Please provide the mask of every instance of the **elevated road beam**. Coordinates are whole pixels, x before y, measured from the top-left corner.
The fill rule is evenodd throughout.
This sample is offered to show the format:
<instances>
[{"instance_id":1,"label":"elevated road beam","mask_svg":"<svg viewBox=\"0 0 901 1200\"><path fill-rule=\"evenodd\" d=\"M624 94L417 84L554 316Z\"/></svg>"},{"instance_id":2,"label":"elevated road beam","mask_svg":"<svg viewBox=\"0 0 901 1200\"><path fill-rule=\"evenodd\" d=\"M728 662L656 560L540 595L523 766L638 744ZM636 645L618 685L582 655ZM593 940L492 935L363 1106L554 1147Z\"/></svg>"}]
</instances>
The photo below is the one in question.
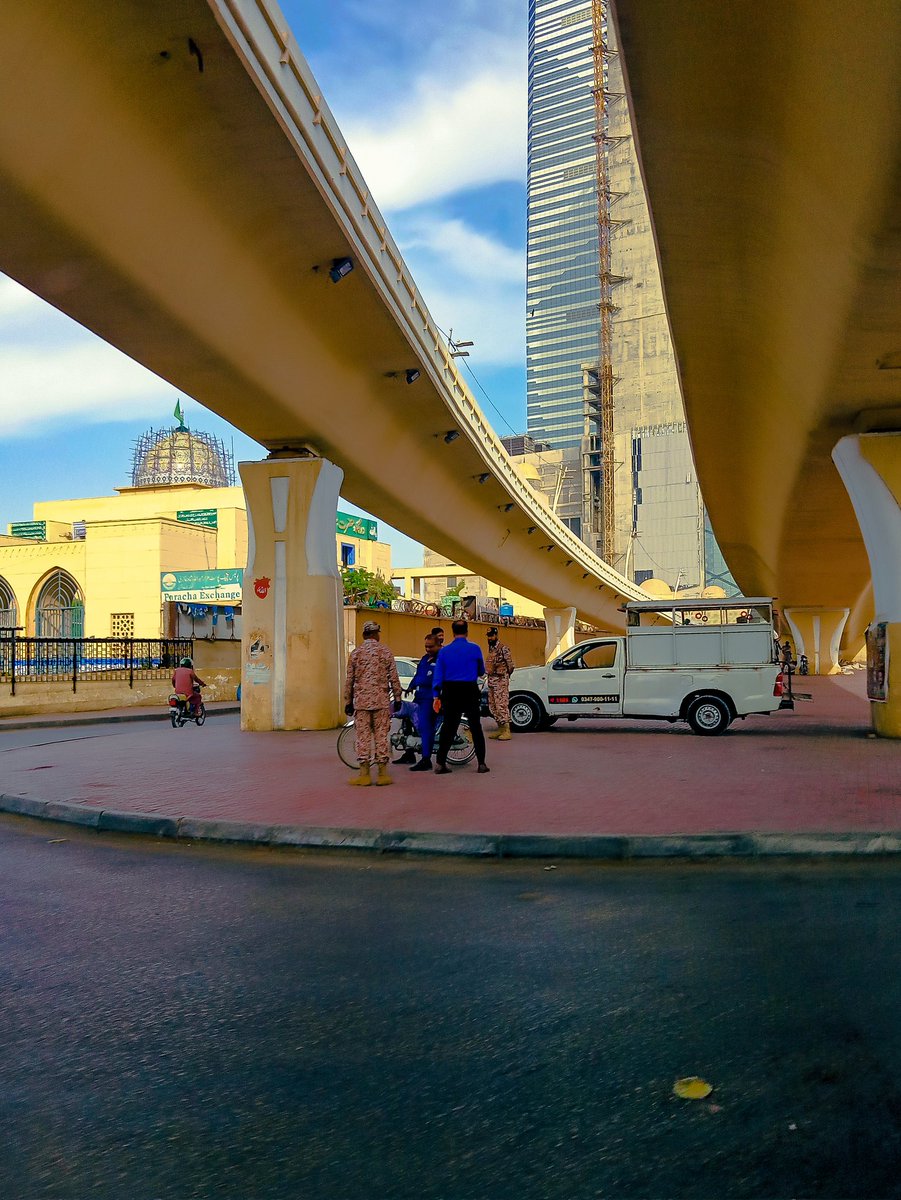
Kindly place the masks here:
<instances>
[{"instance_id":1,"label":"elevated road beam","mask_svg":"<svg viewBox=\"0 0 901 1200\"><path fill-rule=\"evenodd\" d=\"M764 0L726 5L714 0L617 0L617 19L629 97L658 246L667 303L699 476L717 539L740 586L749 594L776 594L784 606L850 609L846 646L856 650L871 612L868 559L849 497L830 457L843 435L901 429L901 6L879 0Z\"/></svg>"},{"instance_id":2,"label":"elevated road beam","mask_svg":"<svg viewBox=\"0 0 901 1200\"><path fill-rule=\"evenodd\" d=\"M510 588L555 608L573 605L581 617L615 630L623 626L622 601L643 594L596 557L539 500L515 469L463 383L277 6L260 0L87 0L77 6L32 0L5 13L0 64L0 268L272 450L315 451L344 470L343 494L415 538ZM355 269L335 284L328 277L333 261L349 256ZM407 369L421 372L415 384L406 384Z\"/></svg>"}]
</instances>

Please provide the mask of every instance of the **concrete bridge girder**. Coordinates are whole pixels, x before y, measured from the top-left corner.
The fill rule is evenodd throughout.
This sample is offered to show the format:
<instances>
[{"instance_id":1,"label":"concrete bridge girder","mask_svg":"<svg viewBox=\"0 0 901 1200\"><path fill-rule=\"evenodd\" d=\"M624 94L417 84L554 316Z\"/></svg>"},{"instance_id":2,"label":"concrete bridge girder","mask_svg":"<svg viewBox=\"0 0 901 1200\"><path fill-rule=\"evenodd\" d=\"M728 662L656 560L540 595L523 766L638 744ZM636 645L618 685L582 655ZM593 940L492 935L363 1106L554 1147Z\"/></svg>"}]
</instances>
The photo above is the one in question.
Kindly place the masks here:
<instances>
[{"instance_id":1,"label":"concrete bridge girder","mask_svg":"<svg viewBox=\"0 0 901 1200\"><path fill-rule=\"evenodd\" d=\"M840 437L869 428L901 428L901 372L885 369L887 356L901 345L901 88L901 9L877 0L863 0L851 10L837 0L776 0L723 6L716 0L617 0L616 15L627 83L700 480L717 538L745 593L776 594L783 605L854 606L868 584L868 568L848 498L829 456Z\"/></svg>"},{"instance_id":2,"label":"concrete bridge girder","mask_svg":"<svg viewBox=\"0 0 901 1200\"><path fill-rule=\"evenodd\" d=\"M0 268L272 450L309 447L345 471L343 494L433 548L512 589L551 606L573 605L585 619L621 628L623 599L642 594L595 556L540 503L512 466L453 364L299 51L266 0L88 1L75 11L46 0L10 9L0 59ZM357 269L336 284L327 275L333 259L351 256ZM422 375L408 387L401 373L414 366Z\"/></svg>"},{"instance_id":3,"label":"concrete bridge girder","mask_svg":"<svg viewBox=\"0 0 901 1200\"><path fill-rule=\"evenodd\" d=\"M616 19L628 94L657 243L667 306L700 482L716 536L736 580L746 593L773 594L782 610L848 611L842 651L853 657L873 616L869 559L851 501L832 460L832 451L845 436L901 430L901 28L901 7L872 0L849 6L839 0L762 0L758 3L723 5L717 0L616 0Z\"/></svg>"}]
</instances>

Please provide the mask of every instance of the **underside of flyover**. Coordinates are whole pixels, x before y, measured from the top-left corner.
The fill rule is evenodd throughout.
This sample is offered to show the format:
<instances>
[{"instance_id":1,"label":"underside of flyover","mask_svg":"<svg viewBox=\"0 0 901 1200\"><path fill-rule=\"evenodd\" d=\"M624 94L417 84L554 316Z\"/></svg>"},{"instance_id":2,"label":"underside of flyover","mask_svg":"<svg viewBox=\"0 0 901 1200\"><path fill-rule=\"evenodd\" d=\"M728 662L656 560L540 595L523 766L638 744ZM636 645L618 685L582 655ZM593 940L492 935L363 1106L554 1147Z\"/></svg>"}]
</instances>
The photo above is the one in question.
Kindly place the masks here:
<instances>
[{"instance_id":1,"label":"underside of flyover","mask_svg":"<svg viewBox=\"0 0 901 1200\"><path fill-rule=\"evenodd\" d=\"M623 627L622 600L643 594L598 559L540 504L516 471L460 380L301 56L274 6L258 0L90 0L73 8L48 0L30 0L5 12L0 70L0 269L272 450L313 451L344 469L343 494L410 535L510 588L551 606L573 605L581 616L612 629ZM347 255L357 268L334 284L328 268ZM411 386L403 378L409 368L422 373Z\"/></svg>"},{"instance_id":2,"label":"underside of flyover","mask_svg":"<svg viewBox=\"0 0 901 1200\"><path fill-rule=\"evenodd\" d=\"M776 0L725 4L718 0L616 0L617 20L629 97L658 247L666 300L701 486L719 544L740 587L748 594L775 595L783 607L850 610L844 645L853 654L873 613L871 569L854 510L830 455L841 437L901 429L901 6L880 0Z\"/></svg>"}]
</instances>

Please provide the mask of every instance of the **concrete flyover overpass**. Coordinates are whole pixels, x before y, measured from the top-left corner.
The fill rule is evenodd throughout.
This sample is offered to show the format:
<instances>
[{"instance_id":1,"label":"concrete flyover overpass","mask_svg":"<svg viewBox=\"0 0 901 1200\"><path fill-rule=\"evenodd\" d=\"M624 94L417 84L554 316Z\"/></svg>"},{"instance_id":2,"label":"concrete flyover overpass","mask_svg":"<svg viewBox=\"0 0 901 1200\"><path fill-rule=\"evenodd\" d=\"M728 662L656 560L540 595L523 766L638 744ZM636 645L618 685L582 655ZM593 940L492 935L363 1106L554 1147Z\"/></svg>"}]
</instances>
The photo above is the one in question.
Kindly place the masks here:
<instances>
[{"instance_id":1,"label":"concrete flyover overpass","mask_svg":"<svg viewBox=\"0 0 901 1200\"><path fill-rule=\"evenodd\" d=\"M768 0L725 4L720 0L616 0L620 43L700 481L717 538L738 583L749 594L776 594L810 660L828 671L843 633L846 649L856 653L869 621L868 649L873 667L886 666L882 648L888 646L886 702L872 705L877 731L901 736L901 132L901 6L891 0Z\"/></svg>"},{"instance_id":2,"label":"concrete flyover overpass","mask_svg":"<svg viewBox=\"0 0 901 1200\"><path fill-rule=\"evenodd\" d=\"M0 269L269 448L266 463L241 465L254 537L245 585L245 628L257 631L255 661L245 663L245 725L258 728L334 725L343 653L337 626L332 507L339 491L418 540L550 608L550 624L564 638L573 614L615 630L623 625L621 604L643 593L606 565L541 504L517 472L464 384L280 11L270 0L85 0L76 5L30 0L6 9L0 46ZM333 283L329 271L347 258L355 268Z\"/></svg>"}]
</instances>

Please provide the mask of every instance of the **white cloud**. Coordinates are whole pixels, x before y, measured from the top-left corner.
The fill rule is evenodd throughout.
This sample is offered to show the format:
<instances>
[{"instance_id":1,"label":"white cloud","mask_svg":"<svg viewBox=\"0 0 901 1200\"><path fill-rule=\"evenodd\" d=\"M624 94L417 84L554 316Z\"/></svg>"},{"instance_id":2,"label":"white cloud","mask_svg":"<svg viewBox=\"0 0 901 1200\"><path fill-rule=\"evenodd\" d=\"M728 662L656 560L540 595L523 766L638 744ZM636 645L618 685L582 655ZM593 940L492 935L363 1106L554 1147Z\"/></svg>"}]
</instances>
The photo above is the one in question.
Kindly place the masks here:
<instances>
[{"instance_id":1,"label":"white cloud","mask_svg":"<svg viewBox=\"0 0 901 1200\"><path fill-rule=\"evenodd\" d=\"M38 311L43 304L38 298L9 278L0 276L0 317L5 319Z\"/></svg>"},{"instance_id":2,"label":"white cloud","mask_svg":"<svg viewBox=\"0 0 901 1200\"><path fill-rule=\"evenodd\" d=\"M525 177L526 149L526 87L524 65L507 55L482 72L452 84L420 77L403 107L374 121L345 121L346 140L379 206L389 211L404 209L466 190L502 182L522 182Z\"/></svg>"},{"instance_id":3,"label":"white cloud","mask_svg":"<svg viewBox=\"0 0 901 1200\"><path fill-rule=\"evenodd\" d=\"M91 423L149 417L159 412L160 406L174 403L175 393L171 386L108 345L84 333L82 339L62 345L36 346L0 346L0 435L9 436L31 432L36 427L64 419Z\"/></svg>"},{"instance_id":4,"label":"white cloud","mask_svg":"<svg viewBox=\"0 0 901 1200\"><path fill-rule=\"evenodd\" d=\"M444 220L419 215L401 222L398 243L411 269L428 307L437 323L447 331L452 326L456 338L477 341L470 358L473 365L512 365L522 361L524 338L525 268L523 254L457 220Z\"/></svg>"},{"instance_id":5,"label":"white cloud","mask_svg":"<svg viewBox=\"0 0 901 1200\"><path fill-rule=\"evenodd\" d=\"M470 280L475 280L522 284L525 276L524 254L521 249L513 249L467 225L459 219L444 220L421 216L407 223L399 244L406 255L411 250L425 250L441 258L447 268Z\"/></svg>"}]
</instances>

